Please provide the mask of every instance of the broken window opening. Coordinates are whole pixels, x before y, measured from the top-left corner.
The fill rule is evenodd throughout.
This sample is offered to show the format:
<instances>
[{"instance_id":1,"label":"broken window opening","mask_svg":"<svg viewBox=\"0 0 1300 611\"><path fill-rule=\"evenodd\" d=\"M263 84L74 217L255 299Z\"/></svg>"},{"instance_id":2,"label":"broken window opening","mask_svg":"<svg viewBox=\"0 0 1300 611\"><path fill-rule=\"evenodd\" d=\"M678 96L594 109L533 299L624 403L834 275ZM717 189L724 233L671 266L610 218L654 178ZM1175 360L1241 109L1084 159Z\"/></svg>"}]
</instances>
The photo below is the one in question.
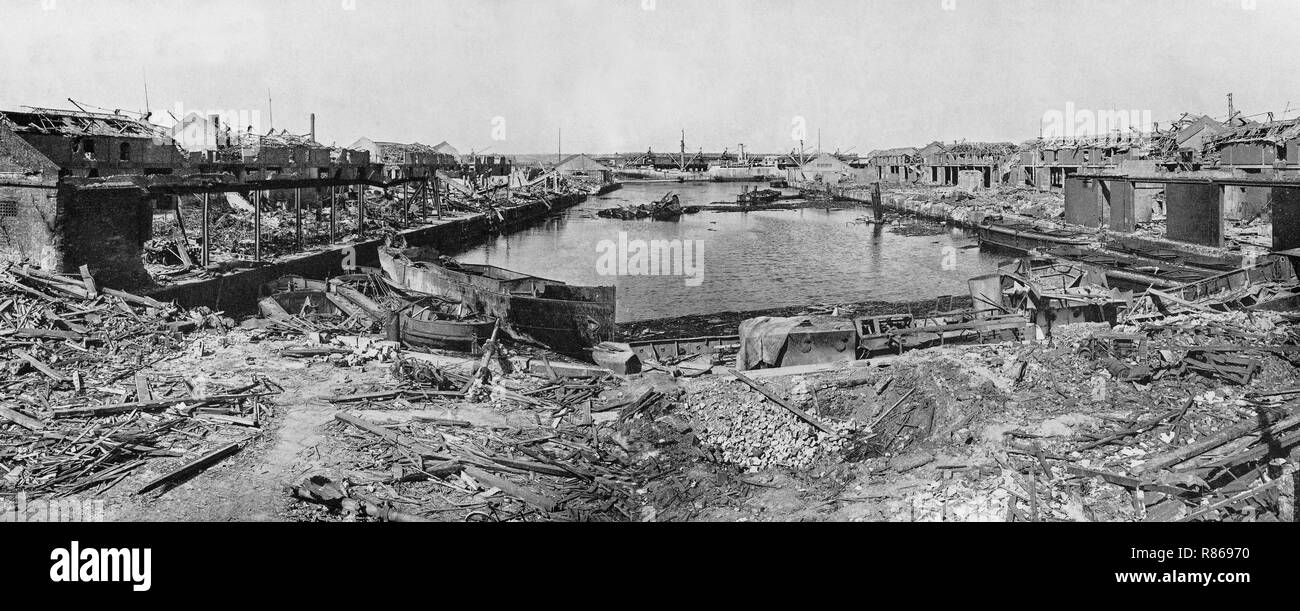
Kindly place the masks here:
<instances>
[{"instance_id":1,"label":"broken window opening","mask_svg":"<svg viewBox=\"0 0 1300 611\"><path fill-rule=\"evenodd\" d=\"M124 142L120 144L119 151L119 161L127 162L131 161L131 150L130 143Z\"/></svg>"}]
</instances>

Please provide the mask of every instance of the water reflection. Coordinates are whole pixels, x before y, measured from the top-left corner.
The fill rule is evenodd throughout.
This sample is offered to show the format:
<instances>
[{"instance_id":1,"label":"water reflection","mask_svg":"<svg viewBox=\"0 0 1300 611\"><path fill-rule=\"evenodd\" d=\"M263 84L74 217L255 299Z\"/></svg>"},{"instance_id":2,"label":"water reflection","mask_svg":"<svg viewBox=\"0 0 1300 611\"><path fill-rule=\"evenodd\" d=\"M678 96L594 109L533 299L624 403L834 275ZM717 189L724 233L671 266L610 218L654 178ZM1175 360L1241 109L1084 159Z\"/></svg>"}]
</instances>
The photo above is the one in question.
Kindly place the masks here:
<instances>
[{"instance_id":1,"label":"water reflection","mask_svg":"<svg viewBox=\"0 0 1300 611\"><path fill-rule=\"evenodd\" d=\"M594 215L599 208L650 202L670 191L679 195L683 205L698 205L718 201L734 201L742 186L734 183L633 184L564 212L537 225L493 240L456 256L465 262L490 264L576 284L618 286L617 319L622 322L734 310L745 310L817 303L837 303L870 300L909 301L967 292L966 279L995 270L996 258L969 247L975 240L959 229L949 229L937 235L904 236L880 226L852 223L871 212L863 207L837 210L808 209L741 213L702 212L674 222L604 219ZM688 287L685 276L602 275L597 265L602 241L618 242L623 231L626 240L698 240L703 246L703 284ZM953 266L945 270L945 254Z\"/></svg>"}]
</instances>

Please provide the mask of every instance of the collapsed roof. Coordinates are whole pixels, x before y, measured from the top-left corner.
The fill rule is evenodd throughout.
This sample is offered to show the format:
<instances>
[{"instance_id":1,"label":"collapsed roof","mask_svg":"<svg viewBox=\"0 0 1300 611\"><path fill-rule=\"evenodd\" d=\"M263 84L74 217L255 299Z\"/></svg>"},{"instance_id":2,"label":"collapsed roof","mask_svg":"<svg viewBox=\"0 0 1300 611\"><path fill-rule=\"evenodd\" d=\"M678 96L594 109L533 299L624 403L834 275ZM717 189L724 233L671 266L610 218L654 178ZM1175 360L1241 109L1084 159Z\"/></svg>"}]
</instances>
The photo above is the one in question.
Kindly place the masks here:
<instances>
[{"instance_id":1,"label":"collapsed roof","mask_svg":"<svg viewBox=\"0 0 1300 611\"><path fill-rule=\"evenodd\" d=\"M68 137L101 136L112 137L147 138L169 137L163 128L139 119L120 114L111 114L38 108L32 108L30 112L0 111L0 121L17 133L37 133L58 135Z\"/></svg>"},{"instance_id":2,"label":"collapsed roof","mask_svg":"<svg viewBox=\"0 0 1300 611\"><path fill-rule=\"evenodd\" d=\"M1300 118L1295 119L1248 125L1228 130L1216 135L1210 142L1211 147L1218 148L1234 144L1249 143L1281 145L1293 140L1300 138Z\"/></svg>"}]
</instances>

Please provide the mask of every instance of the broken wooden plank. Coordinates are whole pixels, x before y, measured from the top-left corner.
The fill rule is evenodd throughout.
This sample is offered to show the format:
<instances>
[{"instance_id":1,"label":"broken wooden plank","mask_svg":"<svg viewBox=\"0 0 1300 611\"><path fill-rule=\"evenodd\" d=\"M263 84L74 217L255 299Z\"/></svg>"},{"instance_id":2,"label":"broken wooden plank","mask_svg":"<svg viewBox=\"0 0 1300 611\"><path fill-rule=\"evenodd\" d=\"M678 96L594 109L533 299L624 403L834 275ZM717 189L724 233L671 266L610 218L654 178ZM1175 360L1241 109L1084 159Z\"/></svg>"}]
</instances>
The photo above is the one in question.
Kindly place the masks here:
<instances>
[{"instance_id":1,"label":"broken wooden plank","mask_svg":"<svg viewBox=\"0 0 1300 611\"><path fill-rule=\"evenodd\" d=\"M137 401L144 402L149 402L153 400L153 397L147 377L142 373L137 373L135 377L135 383L137 394Z\"/></svg>"},{"instance_id":2,"label":"broken wooden plank","mask_svg":"<svg viewBox=\"0 0 1300 611\"><path fill-rule=\"evenodd\" d=\"M727 369L728 373L735 377L759 392L772 401L822 431L834 436L839 436L838 432L822 423L803 411L793 406L750 378L733 369Z\"/></svg>"},{"instance_id":3,"label":"broken wooden plank","mask_svg":"<svg viewBox=\"0 0 1300 611\"><path fill-rule=\"evenodd\" d=\"M379 436L389 442L417 453L438 460L453 460L453 458L438 451L426 445L413 440L404 435L348 413L341 411L335 414L335 419L352 425Z\"/></svg>"},{"instance_id":4,"label":"broken wooden plank","mask_svg":"<svg viewBox=\"0 0 1300 611\"><path fill-rule=\"evenodd\" d=\"M192 403L193 407L216 402L253 398L270 395L275 393L257 393L222 395L215 395L201 398L195 397L187 397L173 398L143 402L139 401L95 406L68 408L64 409L56 408L52 414L54 418L66 418L110 415L137 411L150 411L164 409L184 403Z\"/></svg>"},{"instance_id":5,"label":"broken wooden plank","mask_svg":"<svg viewBox=\"0 0 1300 611\"><path fill-rule=\"evenodd\" d=\"M97 297L99 293L98 288L90 272L88 265L84 264L80 266L79 271L84 285L91 298Z\"/></svg>"},{"instance_id":6,"label":"broken wooden plank","mask_svg":"<svg viewBox=\"0 0 1300 611\"><path fill-rule=\"evenodd\" d=\"M1224 457L1203 466L1200 468L1232 468L1250 461L1265 458L1273 449L1283 450L1300 443L1300 430L1279 439L1272 440L1248 450Z\"/></svg>"},{"instance_id":7,"label":"broken wooden plank","mask_svg":"<svg viewBox=\"0 0 1300 611\"><path fill-rule=\"evenodd\" d=\"M233 442L210 452L150 482L138 490L135 494L144 494L168 483L176 481L186 476L197 473L238 452L242 447L241 442Z\"/></svg>"},{"instance_id":8,"label":"broken wooden plank","mask_svg":"<svg viewBox=\"0 0 1300 611\"><path fill-rule=\"evenodd\" d=\"M1253 497L1266 490L1276 487L1279 483L1283 481L1283 478L1279 478L1205 507L1178 520L1180 522L1188 522L1202 517L1218 509L1248 500Z\"/></svg>"},{"instance_id":9,"label":"broken wooden plank","mask_svg":"<svg viewBox=\"0 0 1300 611\"><path fill-rule=\"evenodd\" d=\"M460 391L427 390L415 390L401 389L403 390L380 391L369 393L363 393L351 395L341 395L328 397L327 401L334 403L341 403L372 400L381 400L402 397L461 397Z\"/></svg>"},{"instance_id":10,"label":"broken wooden plank","mask_svg":"<svg viewBox=\"0 0 1300 611\"><path fill-rule=\"evenodd\" d=\"M201 420L242 426L255 428L259 425L254 419L230 415L216 414L201 414L196 417Z\"/></svg>"},{"instance_id":11,"label":"broken wooden plank","mask_svg":"<svg viewBox=\"0 0 1300 611\"><path fill-rule=\"evenodd\" d=\"M1140 423L1116 433L1086 444L1075 449L1080 452L1111 443L1129 436L1141 433L1160 424L1164 421L1185 411L1195 402L1190 398L1184 407L1172 409L1153 419Z\"/></svg>"},{"instance_id":12,"label":"broken wooden plank","mask_svg":"<svg viewBox=\"0 0 1300 611\"><path fill-rule=\"evenodd\" d=\"M24 428L34 431L40 431L45 428L44 424L39 420L25 415L15 410L8 408L0 407L0 416Z\"/></svg>"},{"instance_id":13,"label":"broken wooden plank","mask_svg":"<svg viewBox=\"0 0 1300 611\"><path fill-rule=\"evenodd\" d=\"M473 478L486 487L491 488L497 488L507 495L515 497L546 512L553 512L558 506L558 502L550 497L530 491L503 478L488 473L480 469L467 465L464 470L465 474Z\"/></svg>"},{"instance_id":14,"label":"broken wooden plank","mask_svg":"<svg viewBox=\"0 0 1300 611\"><path fill-rule=\"evenodd\" d=\"M895 409L899 406L909 397L913 394L916 389L912 388L907 391L903 396L887 409L884 411L867 426L868 429L872 429L887 417Z\"/></svg>"},{"instance_id":15,"label":"broken wooden plank","mask_svg":"<svg viewBox=\"0 0 1300 611\"><path fill-rule=\"evenodd\" d=\"M1153 491L1178 496L1193 496L1199 494L1197 491L1160 483L1145 481L1137 478L1075 465L1066 465L1065 470L1070 473L1087 477L1098 477L1110 483L1131 489Z\"/></svg>"},{"instance_id":16,"label":"broken wooden plank","mask_svg":"<svg viewBox=\"0 0 1300 611\"><path fill-rule=\"evenodd\" d=\"M12 353L30 364L39 371L54 380L61 382L68 379L64 374L52 368L41 360L37 359L21 349L13 349Z\"/></svg>"},{"instance_id":17,"label":"broken wooden plank","mask_svg":"<svg viewBox=\"0 0 1300 611\"><path fill-rule=\"evenodd\" d=\"M73 331L69 331L53 329L19 328L12 331L12 334L19 337L24 337L42 339L61 339L80 340L86 337L84 334Z\"/></svg>"},{"instance_id":18,"label":"broken wooden plank","mask_svg":"<svg viewBox=\"0 0 1300 611\"><path fill-rule=\"evenodd\" d=\"M1216 314L1221 313L1213 309L1203 305L1191 302L1153 288L1147 287L1146 294L1157 300L1157 307L1164 309L1159 303L1159 301L1168 301L1185 307L1204 312Z\"/></svg>"},{"instance_id":19,"label":"broken wooden plank","mask_svg":"<svg viewBox=\"0 0 1300 611\"><path fill-rule=\"evenodd\" d=\"M1176 465L1246 435L1258 432L1264 434L1269 434L1278 432L1300 424L1300 415L1294 415L1267 426L1262 426L1258 423L1252 423L1223 431L1205 440L1175 450L1154 458L1133 468L1133 473L1138 474L1155 471Z\"/></svg>"}]
</instances>

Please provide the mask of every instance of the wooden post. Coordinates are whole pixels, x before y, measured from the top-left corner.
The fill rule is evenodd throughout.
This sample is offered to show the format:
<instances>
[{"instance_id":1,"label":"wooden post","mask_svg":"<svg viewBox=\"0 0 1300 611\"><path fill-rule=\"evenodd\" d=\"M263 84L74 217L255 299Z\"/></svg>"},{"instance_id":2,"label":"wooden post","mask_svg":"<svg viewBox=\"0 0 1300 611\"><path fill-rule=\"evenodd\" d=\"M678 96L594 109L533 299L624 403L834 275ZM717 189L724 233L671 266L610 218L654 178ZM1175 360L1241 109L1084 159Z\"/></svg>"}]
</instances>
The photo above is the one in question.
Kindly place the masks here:
<instances>
[{"instance_id":1,"label":"wooden post","mask_svg":"<svg viewBox=\"0 0 1300 611\"><path fill-rule=\"evenodd\" d=\"M210 209L210 193L204 192L202 202L203 207L202 212L202 241L201 262L202 266L207 267L210 263L210 231L209 227Z\"/></svg>"},{"instance_id":2,"label":"wooden post","mask_svg":"<svg viewBox=\"0 0 1300 611\"><path fill-rule=\"evenodd\" d=\"M295 188L294 192L296 244L298 251L302 251L304 247L303 234L302 228L303 218L301 206L301 188Z\"/></svg>"},{"instance_id":3,"label":"wooden post","mask_svg":"<svg viewBox=\"0 0 1300 611\"><path fill-rule=\"evenodd\" d=\"M253 190L254 220L254 260L261 262L261 194L259 190Z\"/></svg>"},{"instance_id":4,"label":"wooden post","mask_svg":"<svg viewBox=\"0 0 1300 611\"><path fill-rule=\"evenodd\" d=\"M426 178L422 185L420 202L421 206L420 215L422 223L427 222L427 218L428 210L430 181L426 176Z\"/></svg>"},{"instance_id":5,"label":"wooden post","mask_svg":"<svg viewBox=\"0 0 1300 611\"><path fill-rule=\"evenodd\" d=\"M404 226L409 226L409 195L408 197L409 189L409 182L403 182L402 187L402 217Z\"/></svg>"},{"instance_id":6,"label":"wooden post","mask_svg":"<svg viewBox=\"0 0 1300 611\"><path fill-rule=\"evenodd\" d=\"M336 239L337 221L338 195L338 190L337 185L331 187L330 219L329 222L329 240L332 245Z\"/></svg>"},{"instance_id":7,"label":"wooden post","mask_svg":"<svg viewBox=\"0 0 1300 611\"><path fill-rule=\"evenodd\" d=\"M442 203L441 184L436 175L433 181L434 194L434 201L438 220L442 220L443 215L442 208Z\"/></svg>"},{"instance_id":8,"label":"wooden post","mask_svg":"<svg viewBox=\"0 0 1300 611\"><path fill-rule=\"evenodd\" d=\"M1295 509L1296 492L1295 475L1297 467L1297 462L1300 462L1300 449L1293 449L1281 467L1281 474L1279 478L1279 497L1278 502L1279 512L1278 516L1280 522L1292 523L1296 522Z\"/></svg>"},{"instance_id":9,"label":"wooden post","mask_svg":"<svg viewBox=\"0 0 1300 611\"><path fill-rule=\"evenodd\" d=\"M881 191L880 184L878 181L873 183L872 192L872 202L875 221L883 221L883 210L881 198Z\"/></svg>"},{"instance_id":10,"label":"wooden post","mask_svg":"<svg viewBox=\"0 0 1300 611\"><path fill-rule=\"evenodd\" d=\"M359 237L364 236L365 214L366 209L365 200L365 192L366 186L363 184L359 184L358 187L357 197L358 201L357 222L357 232Z\"/></svg>"}]
</instances>

